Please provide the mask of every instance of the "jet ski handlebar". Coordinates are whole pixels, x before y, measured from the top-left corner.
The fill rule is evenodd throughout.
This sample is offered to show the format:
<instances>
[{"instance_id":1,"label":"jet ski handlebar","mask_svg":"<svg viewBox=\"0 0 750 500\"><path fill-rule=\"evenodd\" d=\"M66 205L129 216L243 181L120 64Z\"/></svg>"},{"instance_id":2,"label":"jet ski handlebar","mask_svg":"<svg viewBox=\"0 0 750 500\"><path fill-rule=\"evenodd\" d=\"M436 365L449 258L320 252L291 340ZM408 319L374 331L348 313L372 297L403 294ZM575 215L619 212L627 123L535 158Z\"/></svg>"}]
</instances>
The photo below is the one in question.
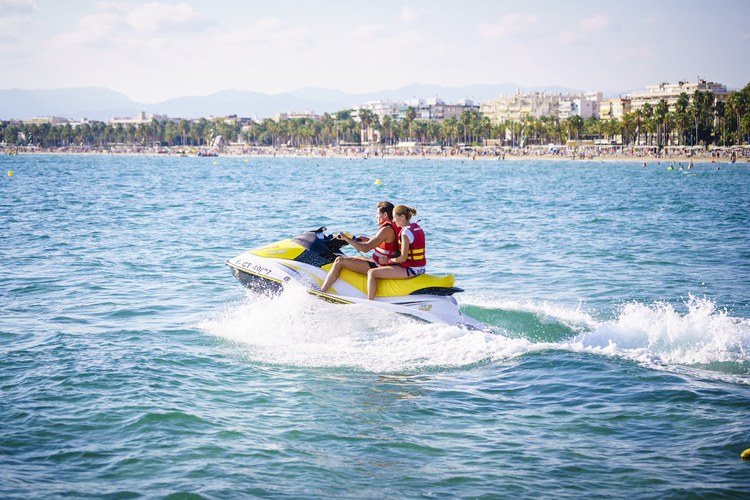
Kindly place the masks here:
<instances>
[{"instance_id":1,"label":"jet ski handlebar","mask_svg":"<svg viewBox=\"0 0 750 500\"><path fill-rule=\"evenodd\" d=\"M330 234L325 234L327 227L323 226L317 229L308 231L292 239L307 249L319 253L324 256L330 257L334 254L340 253L340 249L349 243L340 239L336 239L334 235Z\"/></svg>"}]
</instances>

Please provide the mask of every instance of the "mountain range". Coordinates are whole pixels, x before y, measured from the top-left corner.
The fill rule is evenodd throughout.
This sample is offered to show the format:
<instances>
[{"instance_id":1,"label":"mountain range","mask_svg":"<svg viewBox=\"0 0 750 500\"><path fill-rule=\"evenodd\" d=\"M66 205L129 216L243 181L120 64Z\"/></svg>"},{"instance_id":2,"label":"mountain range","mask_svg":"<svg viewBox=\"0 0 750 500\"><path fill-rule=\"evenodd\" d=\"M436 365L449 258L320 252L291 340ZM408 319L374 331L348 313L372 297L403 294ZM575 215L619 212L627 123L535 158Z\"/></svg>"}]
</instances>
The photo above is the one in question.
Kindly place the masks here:
<instances>
[{"instance_id":1,"label":"mountain range","mask_svg":"<svg viewBox=\"0 0 750 500\"><path fill-rule=\"evenodd\" d=\"M102 87L51 89L0 89L0 119L27 119L40 116L57 116L72 119L87 118L91 120L107 121L115 117L134 117L140 110L149 114L160 114L172 117L189 118L234 115L259 118L274 117L277 113L313 111L318 114L329 113L352 108L367 101L378 100L404 101L409 99L439 97L447 103L453 103L462 99L471 99L477 104L501 95L513 94L519 91L578 92L573 89L556 86L527 88L511 83L494 85L473 85L461 87L445 87L437 85L413 84L396 89L365 93L349 93L337 90L315 88L309 87L286 93L270 94L239 90L224 90L205 96L187 96L170 99L157 103L139 103L119 92ZM617 95L623 92L606 92L605 95Z\"/></svg>"}]
</instances>

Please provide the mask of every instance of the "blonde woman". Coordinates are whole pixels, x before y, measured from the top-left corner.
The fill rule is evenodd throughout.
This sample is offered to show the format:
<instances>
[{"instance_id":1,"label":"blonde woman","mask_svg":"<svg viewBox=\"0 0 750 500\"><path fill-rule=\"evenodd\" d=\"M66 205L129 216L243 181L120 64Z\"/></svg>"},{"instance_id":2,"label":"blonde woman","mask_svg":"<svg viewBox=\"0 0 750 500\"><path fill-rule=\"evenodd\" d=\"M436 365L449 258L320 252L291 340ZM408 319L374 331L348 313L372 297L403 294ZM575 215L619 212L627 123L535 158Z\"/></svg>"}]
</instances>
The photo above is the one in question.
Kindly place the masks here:
<instances>
[{"instance_id":1,"label":"blonde woman","mask_svg":"<svg viewBox=\"0 0 750 500\"><path fill-rule=\"evenodd\" d=\"M403 205L397 205L393 211L393 222L399 227L400 253L399 257L389 258L379 267L367 271L368 300L374 300L377 290L377 279L406 279L423 274L426 269L425 246L425 236L423 230L418 224L409 222L417 213L416 209Z\"/></svg>"}]
</instances>

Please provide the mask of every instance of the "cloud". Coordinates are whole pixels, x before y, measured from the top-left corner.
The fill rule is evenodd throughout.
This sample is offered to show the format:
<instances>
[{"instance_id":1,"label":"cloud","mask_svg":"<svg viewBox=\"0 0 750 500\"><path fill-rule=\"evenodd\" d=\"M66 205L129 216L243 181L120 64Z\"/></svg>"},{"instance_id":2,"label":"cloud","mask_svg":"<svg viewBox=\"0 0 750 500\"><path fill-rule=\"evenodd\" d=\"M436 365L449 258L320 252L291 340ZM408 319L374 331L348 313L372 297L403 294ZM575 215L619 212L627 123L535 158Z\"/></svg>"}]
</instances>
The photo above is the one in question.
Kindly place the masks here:
<instances>
[{"instance_id":1,"label":"cloud","mask_svg":"<svg viewBox=\"0 0 750 500\"><path fill-rule=\"evenodd\" d=\"M157 32L176 29L193 29L202 25L209 21L201 18L192 6L185 3L181 3L173 5L153 2L137 5L124 15L124 20L132 27L136 30L142 32Z\"/></svg>"},{"instance_id":2,"label":"cloud","mask_svg":"<svg viewBox=\"0 0 750 500\"><path fill-rule=\"evenodd\" d=\"M93 4L100 12L87 15L79 19L77 29L60 34L52 40L52 44L72 48L109 48L113 47L159 49L180 41L178 37L166 37L165 33L171 35L182 33L193 34L214 24L203 18L187 3L167 4L155 2L141 3L135 5L100 1Z\"/></svg>"},{"instance_id":3,"label":"cloud","mask_svg":"<svg viewBox=\"0 0 750 500\"><path fill-rule=\"evenodd\" d=\"M420 16L419 11L409 6L403 6L400 11L398 17L399 21L403 23L409 23L417 20Z\"/></svg>"},{"instance_id":4,"label":"cloud","mask_svg":"<svg viewBox=\"0 0 750 500\"><path fill-rule=\"evenodd\" d=\"M93 47L110 46L114 39L115 33L121 31L123 24L119 16L112 14L93 14L82 17L78 22L78 29L74 31L63 33L53 39L53 45L61 45L65 47L82 47L89 46Z\"/></svg>"},{"instance_id":5,"label":"cloud","mask_svg":"<svg viewBox=\"0 0 750 500\"><path fill-rule=\"evenodd\" d=\"M385 32L385 26L381 24L363 24L355 27L353 31L353 36L360 38L372 38L377 37L381 35Z\"/></svg>"},{"instance_id":6,"label":"cloud","mask_svg":"<svg viewBox=\"0 0 750 500\"><path fill-rule=\"evenodd\" d=\"M34 0L0 0L0 16L25 16L32 15L37 9Z\"/></svg>"},{"instance_id":7,"label":"cloud","mask_svg":"<svg viewBox=\"0 0 750 500\"><path fill-rule=\"evenodd\" d=\"M501 39L505 38L529 36L539 33L540 29L539 19L536 15L510 14L493 23L484 23L479 25L479 34L481 38L488 39Z\"/></svg>"},{"instance_id":8,"label":"cloud","mask_svg":"<svg viewBox=\"0 0 750 500\"><path fill-rule=\"evenodd\" d=\"M16 36L10 33L15 32L20 35L24 25L30 20L37 10L35 3L31 0L0 0L0 34L3 37L0 43L7 44L12 44L20 39ZM7 49L7 47L2 48Z\"/></svg>"},{"instance_id":9,"label":"cloud","mask_svg":"<svg viewBox=\"0 0 750 500\"><path fill-rule=\"evenodd\" d=\"M12 55L15 49L15 45L21 41L17 37L11 36L13 35L2 33L0 30L0 55L7 56Z\"/></svg>"},{"instance_id":10,"label":"cloud","mask_svg":"<svg viewBox=\"0 0 750 500\"><path fill-rule=\"evenodd\" d=\"M309 29L304 27L288 25L279 18L266 18L249 25L245 25L233 31L224 31L215 35L231 45L248 45L243 49L250 50L254 47L269 46L276 48L282 48L305 49L313 46L313 38Z\"/></svg>"},{"instance_id":11,"label":"cloud","mask_svg":"<svg viewBox=\"0 0 750 500\"><path fill-rule=\"evenodd\" d=\"M409 29L397 34L393 38L393 44L395 44L395 48L407 46L411 48L412 51L418 53L427 48L425 46L427 39L424 34L424 33L419 30L413 29Z\"/></svg>"},{"instance_id":12,"label":"cloud","mask_svg":"<svg viewBox=\"0 0 750 500\"><path fill-rule=\"evenodd\" d=\"M579 22L575 31L567 30L560 32L557 38L558 42L564 44L571 44L588 41L592 34L604 31L609 31L617 29L618 27L611 17L605 14L598 14L583 19Z\"/></svg>"},{"instance_id":13,"label":"cloud","mask_svg":"<svg viewBox=\"0 0 750 500\"><path fill-rule=\"evenodd\" d=\"M582 40L582 37L580 33L572 31L561 31L558 37L558 41L565 44L569 44L578 42Z\"/></svg>"},{"instance_id":14,"label":"cloud","mask_svg":"<svg viewBox=\"0 0 750 500\"><path fill-rule=\"evenodd\" d=\"M601 31L605 29L613 27L614 23L610 16L603 14L599 14L583 19L579 24L579 29L584 32L589 33Z\"/></svg>"},{"instance_id":15,"label":"cloud","mask_svg":"<svg viewBox=\"0 0 750 500\"><path fill-rule=\"evenodd\" d=\"M598 14L581 19L573 29L559 31L559 23L544 20L533 14L526 14L514 13L506 15L494 22L480 24L478 30L480 38L491 40L503 39L526 38L533 37L552 42L567 44L577 43L585 40L587 34L595 33L618 27L610 15Z\"/></svg>"}]
</instances>

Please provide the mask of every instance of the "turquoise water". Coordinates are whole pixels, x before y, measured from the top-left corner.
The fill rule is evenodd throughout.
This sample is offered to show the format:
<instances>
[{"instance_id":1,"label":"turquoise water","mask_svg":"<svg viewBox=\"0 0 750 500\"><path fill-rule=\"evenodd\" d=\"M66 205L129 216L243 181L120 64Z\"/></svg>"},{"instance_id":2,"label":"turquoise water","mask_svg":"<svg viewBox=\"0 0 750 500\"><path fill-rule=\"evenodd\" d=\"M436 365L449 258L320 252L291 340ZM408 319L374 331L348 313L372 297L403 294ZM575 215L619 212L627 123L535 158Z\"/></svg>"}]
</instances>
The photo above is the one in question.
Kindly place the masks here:
<instances>
[{"instance_id":1,"label":"turquoise water","mask_svg":"<svg viewBox=\"0 0 750 500\"><path fill-rule=\"evenodd\" d=\"M667 170L667 164L576 162L413 161L344 159L196 158L25 155L0 159L0 362L0 497L147 497L189 493L209 498L257 497L599 497L672 498L750 495L750 463L738 457L750 444L750 165L697 164L695 170ZM456 296L465 312L495 327L495 335L424 323L359 306L339 306L318 302L293 287L276 300L252 295L235 281L223 261L250 248L321 226L363 234L374 232L374 204L383 199L415 206L427 233L430 271L455 273L465 292Z\"/></svg>"}]
</instances>

